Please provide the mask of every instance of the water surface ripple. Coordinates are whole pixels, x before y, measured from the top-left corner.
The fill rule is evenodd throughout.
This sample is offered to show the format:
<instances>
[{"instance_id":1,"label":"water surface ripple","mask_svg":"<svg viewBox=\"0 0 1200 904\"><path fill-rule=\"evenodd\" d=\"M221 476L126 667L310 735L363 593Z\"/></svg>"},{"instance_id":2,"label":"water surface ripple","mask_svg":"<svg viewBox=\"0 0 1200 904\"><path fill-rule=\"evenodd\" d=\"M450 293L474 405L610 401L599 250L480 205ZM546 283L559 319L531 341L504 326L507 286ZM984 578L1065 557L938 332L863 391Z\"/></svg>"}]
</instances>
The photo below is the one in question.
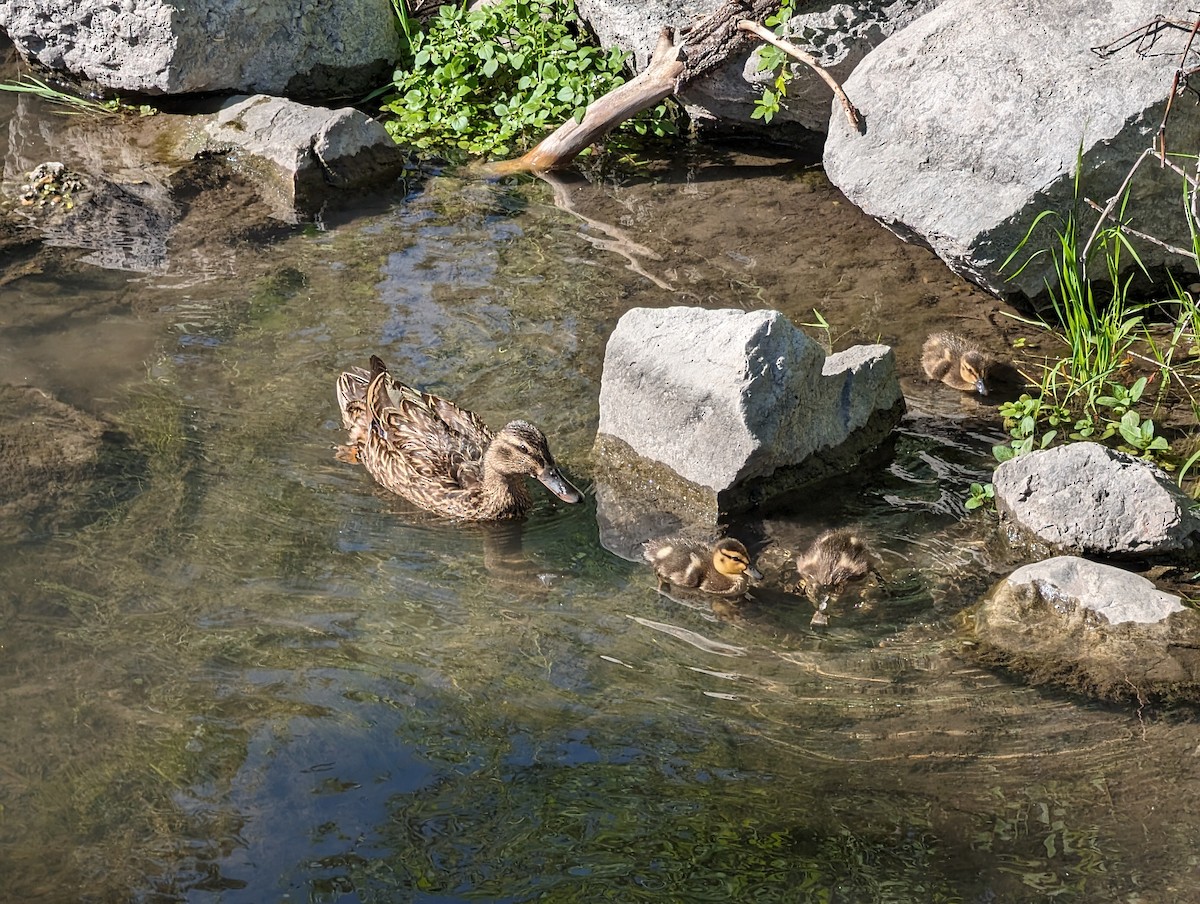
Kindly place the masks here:
<instances>
[{"instance_id":1,"label":"water surface ripple","mask_svg":"<svg viewBox=\"0 0 1200 904\"><path fill-rule=\"evenodd\" d=\"M594 184L484 183L440 175L380 213L343 216L338 225L231 248L227 275L176 243L165 273L115 276L62 256L62 268L6 285L6 349L37 348L5 359L4 374L111 421L130 448L70 518L26 523L20 538L1 546L3 639L0 660L0 868L13 901L165 901L1033 901L1186 901L1196 883L1197 783L1191 779L1200 734L1190 716L1153 716L1072 699L971 666L958 656L957 618L1013 561L989 519L963 511L967 484L987 477L994 420L918 379L912 362L930 326L975 315L983 297L849 208L816 170L788 160L731 153L713 160L691 152L643 177ZM417 384L463 402L496 426L517 415L543 426L564 469L586 490L604 344L617 318L631 306L676 304L776 308L804 324L820 309L835 347L876 339L895 344L911 409L886 464L743 527L754 534L768 583L741 607L692 607L659 595L649 570L600 546L593 498L570 508L541 493L525 525L458 526L424 515L331 455L341 436L332 390L337 371L377 353ZM826 632L810 631L811 608L782 590L794 551L828 525L855 523L878 550L885 579L839 605ZM79 374L84 325L45 314L45 305L104 309L111 346Z\"/></svg>"}]
</instances>

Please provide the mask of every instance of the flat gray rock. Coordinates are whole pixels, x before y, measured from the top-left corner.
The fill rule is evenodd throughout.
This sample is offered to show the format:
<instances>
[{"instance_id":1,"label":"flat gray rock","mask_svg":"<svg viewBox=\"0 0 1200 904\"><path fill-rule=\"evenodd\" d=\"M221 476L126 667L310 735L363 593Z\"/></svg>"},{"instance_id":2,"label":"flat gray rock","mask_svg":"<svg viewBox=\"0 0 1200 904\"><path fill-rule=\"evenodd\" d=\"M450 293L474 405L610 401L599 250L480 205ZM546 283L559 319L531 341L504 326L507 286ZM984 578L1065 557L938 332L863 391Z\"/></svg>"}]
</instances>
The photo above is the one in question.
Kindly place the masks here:
<instances>
[{"instance_id":1,"label":"flat gray rock","mask_svg":"<svg viewBox=\"0 0 1200 904\"><path fill-rule=\"evenodd\" d=\"M1198 522L1193 514L1191 501L1163 472L1139 460L1096 443L1082 442L1024 454L998 465L993 476L997 505L1002 515L1043 543L1059 550L1115 556L1142 555L1170 552L1190 547Z\"/></svg>"}]
</instances>

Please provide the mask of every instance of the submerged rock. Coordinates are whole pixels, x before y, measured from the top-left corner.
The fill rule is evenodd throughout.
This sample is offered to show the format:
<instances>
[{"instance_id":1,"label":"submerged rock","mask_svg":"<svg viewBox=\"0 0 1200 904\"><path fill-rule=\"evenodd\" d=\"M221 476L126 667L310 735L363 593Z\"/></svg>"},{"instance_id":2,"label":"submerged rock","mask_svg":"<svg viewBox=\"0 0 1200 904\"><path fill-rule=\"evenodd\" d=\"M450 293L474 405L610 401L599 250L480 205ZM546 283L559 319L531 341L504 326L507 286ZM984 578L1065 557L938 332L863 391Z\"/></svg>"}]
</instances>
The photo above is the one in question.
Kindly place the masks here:
<instances>
[{"instance_id":1,"label":"submerged rock","mask_svg":"<svg viewBox=\"0 0 1200 904\"><path fill-rule=\"evenodd\" d=\"M88 505L88 498L102 473L104 460L122 448L117 435L108 424L33 387L0 384L0 540L12 541L35 531L52 529L102 514L102 510Z\"/></svg>"},{"instance_id":2,"label":"submerged rock","mask_svg":"<svg viewBox=\"0 0 1200 904\"><path fill-rule=\"evenodd\" d=\"M311 98L357 96L384 85L398 56L399 42L390 0L340 0L336 3L298 4L289 0L259 0L243 3L220 0L194 0L184 3L161 0L0 0L0 24L25 59L113 91L152 95L203 92L263 92Z\"/></svg>"},{"instance_id":3,"label":"submerged rock","mask_svg":"<svg viewBox=\"0 0 1200 904\"><path fill-rule=\"evenodd\" d=\"M1138 459L1096 443L1083 442L1027 453L998 465L993 478L997 506L1003 516L1040 541L1057 550L1116 556L1157 554L1188 548L1200 524L1192 512L1191 500L1161 471Z\"/></svg>"},{"instance_id":4,"label":"submerged rock","mask_svg":"<svg viewBox=\"0 0 1200 904\"><path fill-rule=\"evenodd\" d=\"M601 521L636 540L648 518L657 532L668 526L661 513L670 511L681 525L711 525L721 514L746 510L799 487L853 467L888 435L905 410L890 347L860 346L826 357L821 348L777 311L745 311L675 307L664 309L634 308L622 316L607 345L600 393L597 492Z\"/></svg>"},{"instance_id":5,"label":"submerged rock","mask_svg":"<svg viewBox=\"0 0 1200 904\"><path fill-rule=\"evenodd\" d=\"M1176 67L1195 67L1200 46L1181 62L1190 29L1163 23L1147 31L1154 16L1187 24L1196 19L1182 0L1151 7L1137 3L1098 3L1082 0L1038 4L1035 16L1023 0L979 4L968 0L948 0L871 52L843 86L866 119L864 135L834 116L823 157L828 177L851 201L902 236L928 245L953 269L999 295L1019 291L1032 298L1044 292L1046 279L1055 280L1051 255L1042 255L1018 274L1000 269L1044 209L1066 215L1075 205L1075 175L1081 170L1081 193L1103 205L1116 194L1134 162L1153 142L1171 98ZM1191 249L1187 218L1183 215L1181 175L1152 163L1140 167L1131 187L1133 199L1120 221L1158 239ZM1192 148L1200 144L1200 107L1174 103L1167 130L1168 148ZM1147 265L1195 266L1172 252L1127 234ZM1030 253L1054 240L1053 221L1046 221L1035 235ZM1088 211L1080 235L1087 236L1096 215Z\"/></svg>"},{"instance_id":6,"label":"submerged rock","mask_svg":"<svg viewBox=\"0 0 1200 904\"><path fill-rule=\"evenodd\" d=\"M989 665L1000 665L1027 676L1033 683L1052 683L1105 699L1119 700L1182 699L1200 701L1200 615L1183 606L1179 597L1160 591L1148 579L1114 567L1064 555L1018 568L968 614L967 621L974 642L966 654Z\"/></svg>"}]
</instances>

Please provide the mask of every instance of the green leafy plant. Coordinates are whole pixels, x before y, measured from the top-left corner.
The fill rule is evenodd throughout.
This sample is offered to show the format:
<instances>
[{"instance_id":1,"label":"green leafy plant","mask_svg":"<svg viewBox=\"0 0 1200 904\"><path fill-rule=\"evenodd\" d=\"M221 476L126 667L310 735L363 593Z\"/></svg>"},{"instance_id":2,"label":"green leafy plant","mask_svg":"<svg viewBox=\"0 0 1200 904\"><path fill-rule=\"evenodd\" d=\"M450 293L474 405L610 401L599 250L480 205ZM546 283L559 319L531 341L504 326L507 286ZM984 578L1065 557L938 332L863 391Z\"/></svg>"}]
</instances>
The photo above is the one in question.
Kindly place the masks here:
<instances>
[{"instance_id":1,"label":"green leafy plant","mask_svg":"<svg viewBox=\"0 0 1200 904\"><path fill-rule=\"evenodd\" d=\"M760 119L765 123L770 123L780 108L780 101L787 96L787 87L793 77L787 54L772 45L764 45L758 49L758 73L776 73L771 87L765 87L751 115L752 119ZM778 36L785 37L787 23L794 13L794 0L783 0L778 12L764 19L764 26L773 29Z\"/></svg>"},{"instance_id":2,"label":"green leafy plant","mask_svg":"<svg viewBox=\"0 0 1200 904\"><path fill-rule=\"evenodd\" d=\"M1016 400L1004 403L997 409L1012 440L993 447L993 456L1001 463L1035 449L1047 448L1060 438L1104 442L1119 436L1118 449L1148 459L1167 469L1174 467L1169 457L1169 444L1165 437L1157 435L1154 421L1135 410L1143 395L1147 380L1142 376L1131 386L1113 383L1107 384L1106 393L1088 398L1089 410L1082 411L1056 401L1053 391L1045 388L1037 398L1025 393Z\"/></svg>"},{"instance_id":3,"label":"green leafy plant","mask_svg":"<svg viewBox=\"0 0 1200 904\"><path fill-rule=\"evenodd\" d=\"M995 490L993 483L971 483L968 497L965 502L965 508L970 511L983 507L993 507L995 503Z\"/></svg>"},{"instance_id":4,"label":"green leafy plant","mask_svg":"<svg viewBox=\"0 0 1200 904\"><path fill-rule=\"evenodd\" d=\"M1016 273L1042 254L1052 255L1054 279L1046 281L1055 322L1020 319L1060 338L1068 348L1064 357L1043 359L1038 397L1027 395L1000 408L1011 440L992 449L999 461L1057 441L1088 440L1107 442L1169 470L1179 465L1180 486L1200 460L1195 437L1174 451L1154 419L1163 404L1190 405L1193 418L1200 419L1200 405L1195 390L1200 353L1200 309L1193 294L1171 278L1171 296L1152 305L1131 302L1132 279L1148 272L1129 240L1125 217L1134 172L1147 158L1161 161L1181 175L1184 215L1190 231L1191 251L1171 247L1178 254L1190 257L1200 270L1200 219L1197 202L1196 155L1168 155L1165 161L1152 149L1142 154L1131 168L1117 197L1104 207L1090 234L1082 242L1079 227L1081 158L1077 160L1074 209L1065 216L1051 211L1041 213L1003 266L1007 269L1029 244L1036 229L1043 223L1055 224L1054 237L1047 247L1032 253ZM1135 377L1127 371L1139 364L1143 373ZM1129 259L1134 267L1121 267ZM1181 166L1172 157L1185 160Z\"/></svg>"},{"instance_id":5,"label":"green leafy plant","mask_svg":"<svg viewBox=\"0 0 1200 904\"><path fill-rule=\"evenodd\" d=\"M397 70L386 93L382 121L397 142L418 149L444 151L455 149L474 156L504 156L527 149L553 128L574 116L579 121L588 104L624 82L625 52L615 48L607 51L582 43L576 35L581 27L572 4L563 0L512 0L474 10L444 5L423 32L413 33L409 24L411 66ZM667 136L676 132L669 106L662 104L622 125L623 130L644 136Z\"/></svg>"}]
</instances>

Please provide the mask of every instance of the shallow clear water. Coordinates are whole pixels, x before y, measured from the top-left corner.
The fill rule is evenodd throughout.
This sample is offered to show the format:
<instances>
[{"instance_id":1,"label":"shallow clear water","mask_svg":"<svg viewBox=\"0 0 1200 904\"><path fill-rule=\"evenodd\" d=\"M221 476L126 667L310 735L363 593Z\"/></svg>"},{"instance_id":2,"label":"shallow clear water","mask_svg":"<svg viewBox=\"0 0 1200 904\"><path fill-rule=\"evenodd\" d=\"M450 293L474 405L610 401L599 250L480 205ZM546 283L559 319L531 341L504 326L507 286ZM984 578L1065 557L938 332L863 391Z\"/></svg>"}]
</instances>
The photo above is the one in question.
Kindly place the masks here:
<instances>
[{"instance_id":1,"label":"shallow clear water","mask_svg":"<svg viewBox=\"0 0 1200 904\"><path fill-rule=\"evenodd\" d=\"M150 272L117 272L80 263L70 249L3 287L0 381L34 386L109 423L125 438L101 478L66 496L59 512L26 516L0 550L0 871L13 901L865 901L1186 901L1197 878L1199 731L1189 713L1151 717L1026 687L960 659L957 618L1013 561L988 519L963 512L967 484L986 475L995 430L985 410L917 379L913 362L927 330L957 320L1003 346L1007 326L988 319L996 305L850 209L816 169L774 155L730 151L719 157L692 152L636 178L561 187L577 213L555 206L553 188L537 180L499 185L440 175L311 228L225 242L218 222L184 218L168 243L168 264ZM888 461L813 499L735 527L754 541L769 580L750 605L702 611L657 596L651 573L599 545L593 502L566 507L542 494L527 524L504 528L446 525L377 490L364 471L333 460L341 432L332 391L337 372L378 352L403 376L472 407L494 425L517 413L543 426L565 471L587 488L604 341L630 306L674 304L774 308L805 324L816 307L832 326L834 347L878 339L895 345L911 410ZM881 555L885 581L839 607L825 633L809 630L811 608L778 589L791 550L834 523L858 524Z\"/></svg>"}]
</instances>

